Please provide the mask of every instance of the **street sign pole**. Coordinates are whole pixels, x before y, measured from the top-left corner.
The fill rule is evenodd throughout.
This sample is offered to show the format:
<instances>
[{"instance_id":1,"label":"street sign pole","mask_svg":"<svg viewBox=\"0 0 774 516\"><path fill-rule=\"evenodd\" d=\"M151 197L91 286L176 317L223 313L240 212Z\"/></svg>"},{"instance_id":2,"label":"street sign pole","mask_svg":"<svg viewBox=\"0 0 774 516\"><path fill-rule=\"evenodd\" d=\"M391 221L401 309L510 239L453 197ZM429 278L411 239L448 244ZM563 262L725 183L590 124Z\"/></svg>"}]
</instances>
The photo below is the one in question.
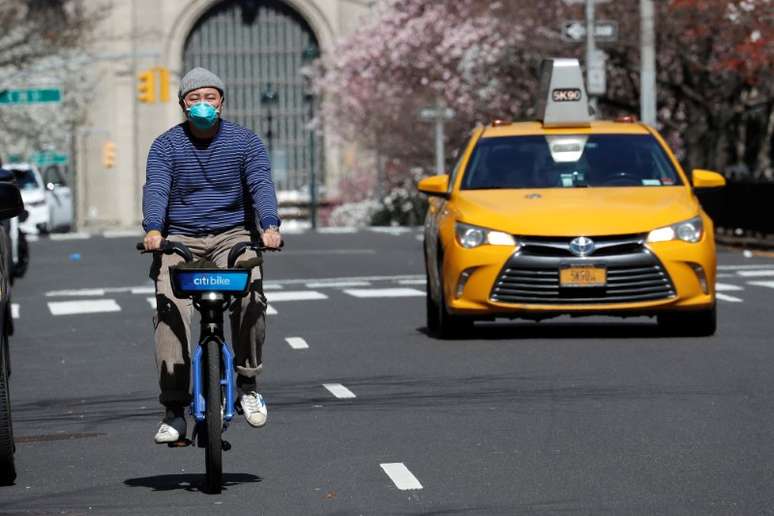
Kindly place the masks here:
<instances>
[{"instance_id":1,"label":"street sign pole","mask_svg":"<svg viewBox=\"0 0 774 516\"><path fill-rule=\"evenodd\" d=\"M435 125L435 143L436 165L436 174L443 174L445 171L445 155L444 136L445 138L444 129L444 121L441 114L444 108L443 103L439 100L437 107L439 114L436 118Z\"/></svg>"},{"instance_id":2,"label":"street sign pole","mask_svg":"<svg viewBox=\"0 0 774 516\"><path fill-rule=\"evenodd\" d=\"M594 66L595 57L595 44L594 37L595 31L594 20L595 0L586 0L586 7L585 11L586 15L586 64L587 92L589 91L589 78L592 72L591 71ZM589 98L589 105L592 110L592 113L596 113L597 103L596 95L588 94Z\"/></svg>"},{"instance_id":3,"label":"street sign pole","mask_svg":"<svg viewBox=\"0 0 774 516\"><path fill-rule=\"evenodd\" d=\"M655 126L657 122L656 109L655 30L655 21L653 0L640 0L641 44L641 82L640 93L641 111L640 118L644 123Z\"/></svg>"},{"instance_id":4,"label":"street sign pole","mask_svg":"<svg viewBox=\"0 0 774 516\"><path fill-rule=\"evenodd\" d=\"M445 125L446 121L451 120L455 115L454 111L446 107L442 99L438 98L435 107L421 109L419 113L419 118L424 121L429 122L434 122L435 126L435 166L436 172L438 175L445 173Z\"/></svg>"}]
</instances>

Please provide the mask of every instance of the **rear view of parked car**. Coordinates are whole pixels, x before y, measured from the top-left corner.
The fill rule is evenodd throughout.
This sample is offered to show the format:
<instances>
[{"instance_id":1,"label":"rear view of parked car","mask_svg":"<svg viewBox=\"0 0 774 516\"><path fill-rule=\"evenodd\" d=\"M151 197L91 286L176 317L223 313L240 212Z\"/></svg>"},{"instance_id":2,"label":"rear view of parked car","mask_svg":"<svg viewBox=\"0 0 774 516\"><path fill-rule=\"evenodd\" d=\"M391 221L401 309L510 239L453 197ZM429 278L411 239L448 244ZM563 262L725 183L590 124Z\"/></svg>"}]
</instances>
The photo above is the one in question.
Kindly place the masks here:
<instances>
[{"instance_id":1,"label":"rear view of parked car","mask_svg":"<svg viewBox=\"0 0 774 516\"><path fill-rule=\"evenodd\" d=\"M0 485L5 485L13 483L16 477L14 458L15 447L13 437L11 414L11 406L9 378L11 373L10 354L8 339L12 328L12 322L9 284L11 275L9 255L10 251L9 240L5 231L5 225L0 225ZM0 220L6 220L19 215L24 208L19 190L13 183L0 181Z\"/></svg>"}]
</instances>

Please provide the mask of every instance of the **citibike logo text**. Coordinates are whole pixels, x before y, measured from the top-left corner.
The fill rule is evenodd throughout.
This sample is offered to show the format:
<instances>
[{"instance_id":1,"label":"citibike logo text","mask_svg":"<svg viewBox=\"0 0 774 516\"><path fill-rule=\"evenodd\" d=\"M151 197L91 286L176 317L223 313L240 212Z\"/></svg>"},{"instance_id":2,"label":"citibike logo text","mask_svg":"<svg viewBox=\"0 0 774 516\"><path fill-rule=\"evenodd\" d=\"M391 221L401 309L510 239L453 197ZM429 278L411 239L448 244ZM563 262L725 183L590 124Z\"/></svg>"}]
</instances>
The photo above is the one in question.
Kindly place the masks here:
<instances>
[{"instance_id":1,"label":"citibike logo text","mask_svg":"<svg viewBox=\"0 0 774 516\"><path fill-rule=\"evenodd\" d=\"M221 286L231 286L231 278L219 276L204 276L202 277L193 277L193 284L196 286L212 287Z\"/></svg>"}]
</instances>

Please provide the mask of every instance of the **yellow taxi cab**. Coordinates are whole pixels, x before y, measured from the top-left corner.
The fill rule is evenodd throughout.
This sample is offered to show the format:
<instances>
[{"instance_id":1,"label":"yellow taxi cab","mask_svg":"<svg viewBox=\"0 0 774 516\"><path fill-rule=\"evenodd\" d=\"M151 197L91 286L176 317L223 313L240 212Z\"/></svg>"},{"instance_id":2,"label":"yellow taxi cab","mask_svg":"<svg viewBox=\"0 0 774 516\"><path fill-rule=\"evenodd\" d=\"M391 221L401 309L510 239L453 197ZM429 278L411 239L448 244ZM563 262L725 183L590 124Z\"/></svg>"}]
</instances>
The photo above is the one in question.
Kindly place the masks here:
<instances>
[{"instance_id":1,"label":"yellow taxi cab","mask_svg":"<svg viewBox=\"0 0 774 516\"><path fill-rule=\"evenodd\" d=\"M688 177L660 134L650 126L632 121L597 121L591 119L580 67L577 59L549 59L542 64L538 120L514 123L497 122L474 130L451 175L430 176L420 181L417 188L430 197L424 232L424 246L427 277L427 327L433 333L445 339L471 328L473 321L500 318L541 319L563 315L657 316L658 325L670 333L704 336L716 333L716 260L713 223L702 208L693 190L724 186L724 177L713 171L695 169Z\"/></svg>"}]
</instances>

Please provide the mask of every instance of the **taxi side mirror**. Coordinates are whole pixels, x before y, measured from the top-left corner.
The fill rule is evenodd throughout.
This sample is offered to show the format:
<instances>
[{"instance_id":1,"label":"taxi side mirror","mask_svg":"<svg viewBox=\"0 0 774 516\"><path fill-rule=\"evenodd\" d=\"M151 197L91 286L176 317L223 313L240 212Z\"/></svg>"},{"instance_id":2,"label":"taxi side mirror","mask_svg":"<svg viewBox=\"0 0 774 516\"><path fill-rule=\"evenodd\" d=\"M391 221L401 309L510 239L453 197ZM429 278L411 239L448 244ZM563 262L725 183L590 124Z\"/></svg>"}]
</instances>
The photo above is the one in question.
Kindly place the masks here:
<instances>
[{"instance_id":1,"label":"taxi side mirror","mask_svg":"<svg viewBox=\"0 0 774 516\"><path fill-rule=\"evenodd\" d=\"M417 186L419 191L427 195L448 198L449 196L448 188L449 176L445 174L441 175L438 175L425 178L419 181Z\"/></svg>"},{"instance_id":2,"label":"taxi side mirror","mask_svg":"<svg viewBox=\"0 0 774 516\"><path fill-rule=\"evenodd\" d=\"M692 183L694 188L699 189L719 188L725 186L726 182L725 178L720 174L713 171L701 169L693 169L692 174Z\"/></svg>"}]
</instances>

